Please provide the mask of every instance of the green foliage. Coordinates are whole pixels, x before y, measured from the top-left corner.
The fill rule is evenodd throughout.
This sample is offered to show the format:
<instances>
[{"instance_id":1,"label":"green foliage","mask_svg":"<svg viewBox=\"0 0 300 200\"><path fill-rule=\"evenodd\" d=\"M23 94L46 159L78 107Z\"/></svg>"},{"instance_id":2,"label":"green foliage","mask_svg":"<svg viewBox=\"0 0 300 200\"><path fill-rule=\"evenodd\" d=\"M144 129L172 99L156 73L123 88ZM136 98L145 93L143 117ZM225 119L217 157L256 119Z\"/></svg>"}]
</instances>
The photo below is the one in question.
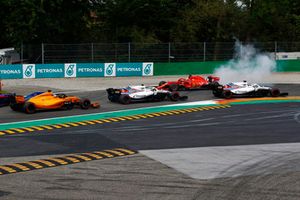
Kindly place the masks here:
<instances>
[{"instance_id":1,"label":"green foliage","mask_svg":"<svg viewBox=\"0 0 300 200\"><path fill-rule=\"evenodd\" d=\"M79 0L53 0L49 1L43 0L0 0L1 6L0 19L0 47L17 46L21 43L73 43L96 42L140 42L144 43L175 42L231 41L235 38L247 41L300 41L300 1L290 0L193 0L91 0L87 1Z\"/></svg>"}]
</instances>

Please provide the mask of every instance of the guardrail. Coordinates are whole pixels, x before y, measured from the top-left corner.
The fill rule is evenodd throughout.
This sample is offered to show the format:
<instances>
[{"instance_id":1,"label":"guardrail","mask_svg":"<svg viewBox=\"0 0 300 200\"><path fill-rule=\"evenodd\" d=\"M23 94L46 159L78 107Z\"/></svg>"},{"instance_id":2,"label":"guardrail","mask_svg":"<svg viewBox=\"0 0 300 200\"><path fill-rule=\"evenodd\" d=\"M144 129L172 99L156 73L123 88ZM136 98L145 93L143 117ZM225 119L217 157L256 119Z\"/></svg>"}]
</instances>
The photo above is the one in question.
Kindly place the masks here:
<instances>
[{"instance_id":1,"label":"guardrail","mask_svg":"<svg viewBox=\"0 0 300 200\"><path fill-rule=\"evenodd\" d=\"M0 79L11 79L34 78L63 78L86 77L114 77L137 76L153 76L154 64L150 62L145 63L75 63L53 64L26 64L4 65L0 65Z\"/></svg>"}]
</instances>

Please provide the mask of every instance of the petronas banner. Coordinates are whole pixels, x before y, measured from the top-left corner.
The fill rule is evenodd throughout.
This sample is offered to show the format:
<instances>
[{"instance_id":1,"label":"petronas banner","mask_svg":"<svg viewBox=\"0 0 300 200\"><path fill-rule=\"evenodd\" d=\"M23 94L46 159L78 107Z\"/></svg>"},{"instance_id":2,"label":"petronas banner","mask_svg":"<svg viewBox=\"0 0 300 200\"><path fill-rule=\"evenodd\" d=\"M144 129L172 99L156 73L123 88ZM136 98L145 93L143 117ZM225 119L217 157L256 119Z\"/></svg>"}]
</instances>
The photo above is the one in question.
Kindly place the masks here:
<instances>
[{"instance_id":1,"label":"petronas banner","mask_svg":"<svg viewBox=\"0 0 300 200\"><path fill-rule=\"evenodd\" d=\"M138 76L153 76L154 64L150 62L148 63L76 63L54 64L27 64L5 65L0 65L0 79L20 79L24 78L28 79L41 78L65 78L88 77L115 77Z\"/></svg>"}]
</instances>

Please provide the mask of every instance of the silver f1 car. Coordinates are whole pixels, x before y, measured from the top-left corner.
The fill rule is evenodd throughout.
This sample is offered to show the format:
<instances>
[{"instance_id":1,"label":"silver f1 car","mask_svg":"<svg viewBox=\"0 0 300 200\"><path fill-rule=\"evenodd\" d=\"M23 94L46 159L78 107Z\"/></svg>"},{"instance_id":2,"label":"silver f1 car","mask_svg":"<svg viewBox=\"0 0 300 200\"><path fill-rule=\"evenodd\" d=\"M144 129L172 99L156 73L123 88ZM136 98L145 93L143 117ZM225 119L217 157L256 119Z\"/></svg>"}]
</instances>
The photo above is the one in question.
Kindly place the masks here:
<instances>
[{"instance_id":1,"label":"silver f1 car","mask_svg":"<svg viewBox=\"0 0 300 200\"><path fill-rule=\"evenodd\" d=\"M258 85L260 84L253 83L255 84L250 84L245 81L243 82L232 82L225 85L221 85L217 87L213 91L213 95L216 97L222 98L226 98L228 99L234 97L263 97L272 96L270 97L286 96L289 94L285 93L280 93L280 89L263 86Z\"/></svg>"},{"instance_id":2,"label":"silver f1 car","mask_svg":"<svg viewBox=\"0 0 300 200\"><path fill-rule=\"evenodd\" d=\"M185 96L181 96L178 92L173 91L173 92L167 90L159 89L153 86L150 86L138 85L136 86L129 86L125 88L109 88L106 90L108 94L108 99L112 102L118 102L124 104L128 104L133 102L162 101L166 99L168 99L172 101L185 100L189 97Z\"/></svg>"}]
</instances>

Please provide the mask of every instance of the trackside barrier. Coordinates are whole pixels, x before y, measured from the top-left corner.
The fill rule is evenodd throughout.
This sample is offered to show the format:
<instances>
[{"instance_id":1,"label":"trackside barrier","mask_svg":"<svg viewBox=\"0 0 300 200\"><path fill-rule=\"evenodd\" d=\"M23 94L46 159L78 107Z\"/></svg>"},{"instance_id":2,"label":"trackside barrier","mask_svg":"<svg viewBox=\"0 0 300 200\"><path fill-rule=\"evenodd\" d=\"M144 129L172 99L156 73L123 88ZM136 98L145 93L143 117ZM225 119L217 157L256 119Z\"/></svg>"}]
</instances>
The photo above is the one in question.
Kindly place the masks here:
<instances>
[{"instance_id":1,"label":"trackside barrier","mask_svg":"<svg viewBox=\"0 0 300 200\"><path fill-rule=\"evenodd\" d=\"M160 63L155 63L154 68L154 74L155 76L166 75L178 75L199 74L211 74L215 71L214 70L223 65L227 65L228 61L209 61L205 62L174 62L166 63L168 62ZM277 60L276 63L276 71L279 72L300 72L300 59L296 60Z\"/></svg>"},{"instance_id":2,"label":"trackside barrier","mask_svg":"<svg viewBox=\"0 0 300 200\"><path fill-rule=\"evenodd\" d=\"M154 72L154 65L151 61L146 63L75 63L53 64L26 64L4 65L0 65L0 79L9 79L46 78L63 78L86 77L115 77L138 76L153 76Z\"/></svg>"}]
</instances>

